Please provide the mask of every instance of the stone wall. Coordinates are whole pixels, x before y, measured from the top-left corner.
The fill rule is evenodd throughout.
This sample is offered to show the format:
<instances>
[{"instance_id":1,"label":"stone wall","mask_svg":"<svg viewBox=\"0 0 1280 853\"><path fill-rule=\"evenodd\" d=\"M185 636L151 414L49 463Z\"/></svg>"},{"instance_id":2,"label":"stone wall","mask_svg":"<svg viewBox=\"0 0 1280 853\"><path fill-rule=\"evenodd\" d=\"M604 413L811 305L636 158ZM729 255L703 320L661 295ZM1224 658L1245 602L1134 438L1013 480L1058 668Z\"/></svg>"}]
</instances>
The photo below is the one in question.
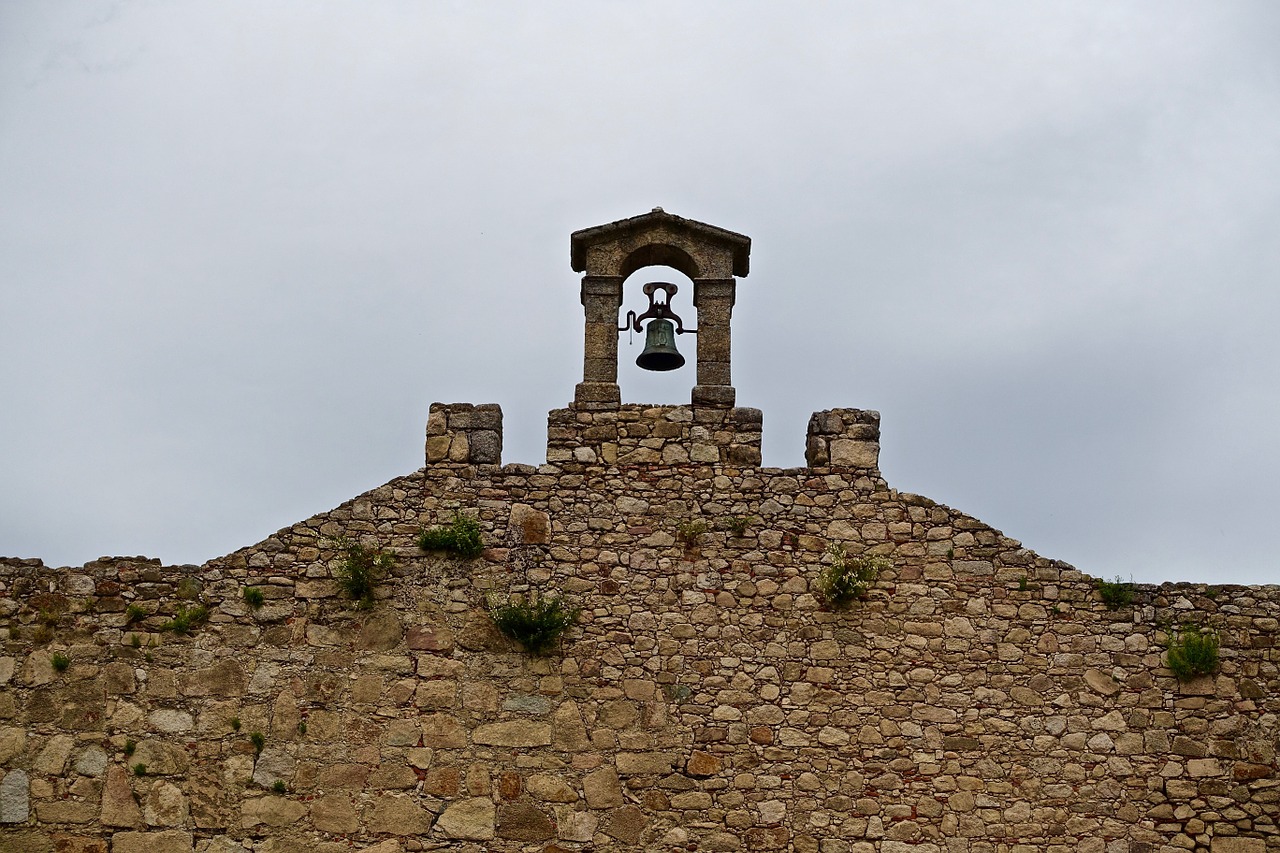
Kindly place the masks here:
<instances>
[{"instance_id":1,"label":"stone wall","mask_svg":"<svg viewBox=\"0 0 1280 853\"><path fill-rule=\"evenodd\" d=\"M715 422L681 406L551 413L547 465L482 464L469 432L500 432L500 411L433 406L426 468L199 568L124 557L58 570L27 559L0 562L0 767L0 851L7 853L247 853L434 850L790 850L826 853L1279 852L1280 586L1140 585L1134 605L1107 610L1089 577L954 509L889 488L875 466L879 416L850 409L815 414L808 436L808 468L773 469L735 460L725 448L758 446L759 417L724 408ZM563 594L583 612L557 654L531 659L492 629L485 601L533 589ZM891 561L864 601L845 611L826 608L814 586L832 543ZM340 536L398 556L371 609L356 610L334 582ZM1161 647L1171 627L1193 620L1222 635L1221 671L1183 684L1166 668ZM480 520L487 550L473 561L418 551L415 534L460 512ZM209 620L184 636L165 624L202 602ZM695 458L700 443L721 451L713 462ZM260 608L245 602L245 587L262 591Z\"/></svg>"}]
</instances>

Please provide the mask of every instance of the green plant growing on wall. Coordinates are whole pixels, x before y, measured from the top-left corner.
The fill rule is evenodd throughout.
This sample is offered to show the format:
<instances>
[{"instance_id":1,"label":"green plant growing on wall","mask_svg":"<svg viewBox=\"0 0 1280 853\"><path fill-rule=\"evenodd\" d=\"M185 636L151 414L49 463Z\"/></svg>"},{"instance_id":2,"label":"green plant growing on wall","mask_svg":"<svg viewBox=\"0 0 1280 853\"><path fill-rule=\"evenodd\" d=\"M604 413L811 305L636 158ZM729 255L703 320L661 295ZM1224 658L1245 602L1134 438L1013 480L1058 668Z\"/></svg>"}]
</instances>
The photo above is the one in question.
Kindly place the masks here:
<instances>
[{"instance_id":1,"label":"green plant growing on wall","mask_svg":"<svg viewBox=\"0 0 1280 853\"><path fill-rule=\"evenodd\" d=\"M286 791L286 787L285 783L281 780L275 780L272 786L272 790L277 794L284 794Z\"/></svg>"},{"instance_id":2,"label":"green plant growing on wall","mask_svg":"<svg viewBox=\"0 0 1280 853\"><path fill-rule=\"evenodd\" d=\"M693 548L699 544L708 530L707 524L702 519L681 519L676 522L676 539L687 548Z\"/></svg>"},{"instance_id":3,"label":"green plant growing on wall","mask_svg":"<svg viewBox=\"0 0 1280 853\"><path fill-rule=\"evenodd\" d=\"M337 585L343 593L354 600L357 608L364 609L372 607L377 583L395 564L395 557L382 549L368 547L340 536L334 543L342 555L334 574Z\"/></svg>"},{"instance_id":4,"label":"green plant growing on wall","mask_svg":"<svg viewBox=\"0 0 1280 853\"><path fill-rule=\"evenodd\" d=\"M416 542L422 551L443 551L467 558L474 558L482 553L484 546L479 521L456 512L450 523L421 531Z\"/></svg>"},{"instance_id":5,"label":"green plant growing on wall","mask_svg":"<svg viewBox=\"0 0 1280 853\"><path fill-rule=\"evenodd\" d=\"M136 776L141 777L147 775L147 765L143 763L137 763L132 768Z\"/></svg>"},{"instance_id":6,"label":"green plant growing on wall","mask_svg":"<svg viewBox=\"0 0 1280 853\"><path fill-rule=\"evenodd\" d=\"M147 615L147 611L142 606L135 603L127 606L125 613L126 625L132 625L142 620Z\"/></svg>"},{"instance_id":7,"label":"green plant growing on wall","mask_svg":"<svg viewBox=\"0 0 1280 853\"><path fill-rule=\"evenodd\" d=\"M826 552L830 561L823 569L817 581L817 592L828 605L838 610L851 606L854 601L864 599L881 572L892 566L887 559L876 555L848 556L842 543L831 543Z\"/></svg>"},{"instance_id":8,"label":"green plant growing on wall","mask_svg":"<svg viewBox=\"0 0 1280 853\"><path fill-rule=\"evenodd\" d=\"M265 598L262 590L256 587L245 587L242 592L243 599L248 606L255 610L263 606Z\"/></svg>"},{"instance_id":9,"label":"green plant growing on wall","mask_svg":"<svg viewBox=\"0 0 1280 853\"><path fill-rule=\"evenodd\" d=\"M239 717L232 717L229 722L229 724L232 730L238 732L240 729L242 724Z\"/></svg>"},{"instance_id":10,"label":"green plant growing on wall","mask_svg":"<svg viewBox=\"0 0 1280 853\"><path fill-rule=\"evenodd\" d=\"M140 648L142 643L140 635L136 633L132 633L130 639L130 644L132 648L136 649Z\"/></svg>"},{"instance_id":11,"label":"green plant growing on wall","mask_svg":"<svg viewBox=\"0 0 1280 853\"><path fill-rule=\"evenodd\" d=\"M66 655L56 651L51 657L51 664L54 670L59 673L65 672L68 668L70 664L70 658Z\"/></svg>"},{"instance_id":12,"label":"green plant growing on wall","mask_svg":"<svg viewBox=\"0 0 1280 853\"><path fill-rule=\"evenodd\" d=\"M127 758L133 755L136 748L136 742L132 740L126 740L123 749L123 753Z\"/></svg>"},{"instance_id":13,"label":"green plant growing on wall","mask_svg":"<svg viewBox=\"0 0 1280 853\"><path fill-rule=\"evenodd\" d=\"M208 621L209 610L203 605L197 605L192 607L180 606L172 619L167 621L160 626L161 631L171 631L176 634L185 636Z\"/></svg>"},{"instance_id":14,"label":"green plant growing on wall","mask_svg":"<svg viewBox=\"0 0 1280 853\"><path fill-rule=\"evenodd\" d=\"M1104 604L1108 609L1113 611L1132 604L1135 596L1135 585L1130 581L1126 582L1118 574L1112 582L1101 578L1097 582L1097 589Z\"/></svg>"},{"instance_id":15,"label":"green plant growing on wall","mask_svg":"<svg viewBox=\"0 0 1280 853\"><path fill-rule=\"evenodd\" d=\"M546 654L578 619L581 609L566 606L562 598L546 596L531 593L528 599L514 595L500 604L491 600L488 604L489 613L496 628L505 636L520 643L529 654L537 656Z\"/></svg>"},{"instance_id":16,"label":"green plant growing on wall","mask_svg":"<svg viewBox=\"0 0 1280 853\"><path fill-rule=\"evenodd\" d=\"M1185 625L1180 629L1171 633L1168 640L1166 655L1168 667L1179 681L1186 681L1201 675L1210 675L1218 670L1219 658L1220 638L1216 631L1193 625Z\"/></svg>"},{"instance_id":17,"label":"green plant growing on wall","mask_svg":"<svg viewBox=\"0 0 1280 853\"><path fill-rule=\"evenodd\" d=\"M265 744L265 737L261 731L253 731L249 737L250 741L255 751L255 755L260 755L264 748Z\"/></svg>"},{"instance_id":18,"label":"green plant growing on wall","mask_svg":"<svg viewBox=\"0 0 1280 853\"><path fill-rule=\"evenodd\" d=\"M744 536L752 523L753 519L748 516L730 516L723 520L724 527L736 538L740 538Z\"/></svg>"}]
</instances>

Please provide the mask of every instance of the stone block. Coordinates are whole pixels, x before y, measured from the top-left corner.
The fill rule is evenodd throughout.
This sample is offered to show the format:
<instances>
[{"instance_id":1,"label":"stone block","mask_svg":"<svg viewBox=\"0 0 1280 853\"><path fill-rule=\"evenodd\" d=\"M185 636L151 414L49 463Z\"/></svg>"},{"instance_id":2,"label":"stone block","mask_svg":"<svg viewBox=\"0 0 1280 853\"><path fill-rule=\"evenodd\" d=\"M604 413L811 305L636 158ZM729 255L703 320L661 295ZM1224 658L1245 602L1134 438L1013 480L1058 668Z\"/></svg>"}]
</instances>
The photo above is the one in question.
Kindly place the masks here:
<instances>
[{"instance_id":1,"label":"stone block","mask_svg":"<svg viewBox=\"0 0 1280 853\"><path fill-rule=\"evenodd\" d=\"M635 806L625 806L609 813L599 828L603 833L626 845L636 845L640 843L649 823L649 819L641 809Z\"/></svg>"},{"instance_id":2,"label":"stone block","mask_svg":"<svg viewBox=\"0 0 1280 853\"><path fill-rule=\"evenodd\" d=\"M552 741L552 727L550 723L525 720L515 720L483 725L476 728L473 734L474 741L478 744L509 747L528 747L550 745Z\"/></svg>"},{"instance_id":3,"label":"stone block","mask_svg":"<svg viewBox=\"0 0 1280 853\"><path fill-rule=\"evenodd\" d=\"M834 467L876 468L878 463L879 446L877 442L852 440L838 437L830 442L830 464Z\"/></svg>"},{"instance_id":4,"label":"stone block","mask_svg":"<svg viewBox=\"0 0 1280 853\"><path fill-rule=\"evenodd\" d=\"M616 755L616 764L619 773L626 775L649 774L665 774L670 772L677 758L671 753L655 752L634 753L624 752Z\"/></svg>"},{"instance_id":5,"label":"stone block","mask_svg":"<svg viewBox=\"0 0 1280 853\"><path fill-rule=\"evenodd\" d=\"M509 521L509 529L518 535L520 543L541 545L550 544L551 528L550 518L548 514L525 504L516 503L512 505Z\"/></svg>"},{"instance_id":6,"label":"stone block","mask_svg":"<svg viewBox=\"0 0 1280 853\"><path fill-rule=\"evenodd\" d=\"M295 823L307 813L307 807L301 803L280 796L266 796L246 800L241 804L242 827L249 828L261 825L277 827L287 826Z\"/></svg>"},{"instance_id":7,"label":"stone block","mask_svg":"<svg viewBox=\"0 0 1280 853\"><path fill-rule=\"evenodd\" d=\"M310 803L312 825L323 832L344 833L355 832L359 827L359 815L350 797L343 795L332 794L318 798Z\"/></svg>"},{"instance_id":8,"label":"stone block","mask_svg":"<svg viewBox=\"0 0 1280 853\"><path fill-rule=\"evenodd\" d=\"M1210 849L1212 853L1266 853L1266 843L1264 839L1260 838L1232 837L1214 837Z\"/></svg>"},{"instance_id":9,"label":"stone block","mask_svg":"<svg viewBox=\"0 0 1280 853\"><path fill-rule=\"evenodd\" d=\"M548 840L555 835L555 827L551 820L539 809L528 803L509 803L499 808L496 832L499 837L516 841L537 842Z\"/></svg>"},{"instance_id":10,"label":"stone block","mask_svg":"<svg viewBox=\"0 0 1280 853\"><path fill-rule=\"evenodd\" d=\"M591 842L599 823L599 818L591 812L583 811L578 811L572 806L560 806L556 809L558 837L562 840L573 842Z\"/></svg>"},{"instance_id":11,"label":"stone block","mask_svg":"<svg viewBox=\"0 0 1280 853\"><path fill-rule=\"evenodd\" d=\"M45 831L30 829L13 829L7 828L0 832L0 853L55 853L54 840ZM63 853L61 849L57 853Z\"/></svg>"},{"instance_id":12,"label":"stone block","mask_svg":"<svg viewBox=\"0 0 1280 853\"><path fill-rule=\"evenodd\" d=\"M624 801L622 795L620 781L617 772L611 767L604 767L586 775L583 783L584 793L589 807L596 809L607 808L622 805Z\"/></svg>"},{"instance_id":13,"label":"stone block","mask_svg":"<svg viewBox=\"0 0 1280 853\"><path fill-rule=\"evenodd\" d=\"M135 828L143 825L143 813L135 800L128 773L122 766L113 765L107 768L101 807L100 822L106 827L128 827Z\"/></svg>"},{"instance_id":14,"label":"stone block","mask_svg":"<svg viewBox=\"0 0 1280 853\"><path fill-rule=\"evenodd\" d=\"M191 833L178 830L168 830L153 832L117 832L112 837L112 853L192 853L195 839Z\"/></svg>"},{"instance_id":15,"label":"stone block","mask_svg":"<svg viewBox=\"0 0 1280 853\"><path fill-rule=\"evenodd\" d=\"M27 744L27 735L24 729L16 727L5 727L0 729L0 764L7 764L24 752Z\"/></svg>"},{"instance_id":16,"label":"stone block","mask_svg":"<svg viewBox=\"0 0 1280 853\"><path fill-rule=\"evenodd\" d=\"M450 804L440 816L438 822L439 829L450 838L469 840L486 840L493 839L495 835L496 810L493 802L486 798L473 798Z\"/></svg>"},{"instance_id":17,"label":"stone block","mask_svg":"<svg viewBox=\"0 0 1280 853\"><path fill-rule=\"evenodd\" d=\"M502 439L501 433L493 430L477 430L469 433L470 461L475 464L484 464L501 465Z\"/></svg>"},{"instance_id":18,"label":"stone block","mask_svg":"<svg viewBox=\"0 0 1280 853\"><path fill-rule=\"evenodd\" d=\"M371 832L406 836L423 835L431 829L432 815L417 804L413 797L398 795L383 795L376 800L368 826Z\"/></svg>"},{"instance_id":19,"label":"stone block","mask_svg":"<svg viewBox=\"0 0 1280 853\"><path fill-rule=\"evenodd\" d=\"M30 813L30 779L25 771L17 769L7 771L0 783L0 823L12 824L26 822Z\"/></svg>"}]
</instances>

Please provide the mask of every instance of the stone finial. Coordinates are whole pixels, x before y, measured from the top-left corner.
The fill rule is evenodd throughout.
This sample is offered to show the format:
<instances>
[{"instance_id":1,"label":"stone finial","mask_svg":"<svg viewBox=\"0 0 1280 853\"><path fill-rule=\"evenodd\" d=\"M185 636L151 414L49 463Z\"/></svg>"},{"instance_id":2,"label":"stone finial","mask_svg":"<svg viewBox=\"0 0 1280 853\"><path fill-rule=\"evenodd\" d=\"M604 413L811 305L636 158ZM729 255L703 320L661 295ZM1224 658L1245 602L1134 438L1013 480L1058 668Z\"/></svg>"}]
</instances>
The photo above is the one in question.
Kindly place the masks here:
<instances>
[{"instance_id":1,"label":"stone finial","mask_svg":"<svg viewBox=\"0 0 1280 853\"><path fill-rule=\"evenodd\" d=\"M878 470L880 413L874 411L854 409L833 409L813 413L809 422L806 446L806 464L810 467L845 467Z\"/></svg>"},{"instance_id":2,"label":"stone finial","mask_svg":"<svg viewBox=\"0 0 1280 853\"><path fill-rule=\"evenodd\" d=\"M432 403L427 424L426 451L427 466L446 464L500 465L502 448L502 411L498 404Z\"/></svg>"}]
</instances>

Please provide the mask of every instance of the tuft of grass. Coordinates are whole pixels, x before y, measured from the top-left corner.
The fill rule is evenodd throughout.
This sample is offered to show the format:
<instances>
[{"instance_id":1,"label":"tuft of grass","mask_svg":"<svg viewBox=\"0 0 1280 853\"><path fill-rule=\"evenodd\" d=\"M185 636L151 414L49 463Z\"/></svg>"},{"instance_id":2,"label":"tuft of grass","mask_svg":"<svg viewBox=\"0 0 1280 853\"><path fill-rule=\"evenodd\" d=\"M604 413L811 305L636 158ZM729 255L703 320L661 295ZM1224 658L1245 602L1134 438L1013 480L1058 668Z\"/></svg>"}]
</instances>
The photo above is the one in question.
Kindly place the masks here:
<instances>
[{"instance_id":1,"label":"tuft of grass","mask_svg":"<svg viewBox=\"0 0 1280 853\"><path fill-rule=\"evenodd\" d=\"M70 658L66 655L56 651L51 657L51 664L54 670L59 673L65 672L69 666L70 662Z\"/></svg>"},{"instance_id":2,"label":"tuft of grass","mask_svg":"<svg viewBox=\"0 0 1280 853\"><path fill-rule=\"evenodd\" d=\"M142 620L147 614L146 609L136 603L128 605L125 612L126 624L132 625Z\"/></svg>"},{"instance_id":3,"label":"tuft of grass","mask_svg":"<svg viewBox=\"0 0 1280 853\"><path fill-rule=\"evenodd\" d=\"M284 794L286 791L286 787L285 783L281 780L276 780L272 786L272 790L277 794Z\"/></svg>"},{"instance_id":4,"label":"tuft of grass","mask_svg":"<svg viewBox=\"0 0 1280 853\"><path fill-rule=\"evenodd\" d=\"M242 592L243 599L248 606L255 610L263 606L265 598L262 590L256 587L245 587Z\"/></svg>"},{"instance_id":5,"label":"tuft of grass","mask_svg":"<svg viewBox=\"0 0 1280 853\"><path fill-rule=\"evenodd\" d=\"M357 608L364 609L372 607L377 583L395 564L395 557L382 549L370 548L344 537L334 539L335 547L343 554L335 571L335 580L343 593L354 600Z\"/></svg>"},{"instance_id":6,"label":"tuft of grass","mask_svg":"<svg viewBox=\"0 0 1280 853\"><path fill-rule=\"evenodd\" d=\"M297 725L297 730L300 735L306 735L308 730L307 724L305 720L301 720Z\"/></svg>"},{"instance_id":7,"label":"tuft of grass","mask_svg":"<svg viewBox=\"0 0 1280 853\"><path fill-rule=\"evenodd\" d=\"M748 516L729 516L723 520L725 528L736 538L740 538L744 536L752 523L753 519Z\"/></svg>"},{"instance_id":8,"label":"tuft of grass","mask_svg":"<svg viewBox=\"0 0 1280 853\"><path fill-rule=\"evenodd\" d=\"M843 544L831 543L826 552L831 561L822 571L817 582L817 592L830 607L837 609L848 608L854 601L865 599L870 588L875 582L881 571L887 570L891 565L888 560L880 556L868 555L853 557L847 555Z\"/></svg>"},{"instance_id":9,"label":"tuft of grass","mask_svg":"<svg viewBox=\"0 0 1280 853\"><path fill-rule=\"evenodd\" d=\"M422 551L445 551L466 558L475 558L483 552L484 545L478 520L455 512L452 520L449 524L422 530L416 542Z\"/></svg>"},{"instance_id":10,"label":"tuft of grass","mask_svg":"<svg viewBox=\"0 0 1280 853\"><path fill-rule=\"evenodd\" d=\"M132 633L130 640L130 644L132 648L137 649L141 647L141 636L136 633Z\"/></svg>"},{"instance_id":11,"label":"tuft of grass","mask_svg":"<svg viewBox=\"0 0 1280 853\"><path fill-rule=\"evenodd\" d=\"M1113 581L1099 579L1097 583L1097 589L1103 602L1108 609L1113 611L1132 604L1135 596L1135 585L1130 581L1124 581L1118 574Z\"/></svg>"},{"instance_id":12,"label":"tuft of grass","mask_svg":"<svg viewBox=\"0 0 1280 853\"><path fill-rule=\"evenodd\" d=\"M126 740L123 750L124 755L128 757L132 756L136 748L136 742L132 740Z\"/></svg>"},{"instance_id":13,"label":"tuft of grass","mask_svg":"<svg viewBox=\"0 0 1280 853\"><path fill-rule=\"evenodd\" d=\"M529 654L536 656L546 654L578 619L581 609L566 606L562 598L531 594L527 599L515 596L511 597L501 604L491 601L487 607L494 624L501 633L510 639L519 642Z\"/></svg>"},{"instance_id":14,"label":"tuft of grass","mask_svg":"<svg viewBox=\"0 0 1280 853\"><path fill-rule=\"evenodd\" d=\"M240 729L242 724L239 717L233 717L229 722L230 726L232 730L238 732Z\"/></svg>"},{"instance_id":15,"label":"tuft of grass","mask_svg":"<svg viewBox=\"0 0 1280 853\"><path fill-rule=\"evenodd\" d=\"M255 750L255 755L260 755L265 745L265 736L259 731L255 731L250 734L249 738Z\"/></svg>"},{"instance_id":16,"label":"tuft of grass","mask_svg":"<svg viewBox=\"0 0 1280 853\"><path fill-rule=\"evenodd\" d=\"M1019 578L1019 583L1018 590L1023 592L1028 591L1029 587L1028 577L1024 575Z\"/></svg>"},{"instance_id":17,"label":"tuft of grass","mask_svg":"<svg viewBox=\"0 0 1280 853\"><path fill-rule=\"evenodd\" d=\"M136 776L142 777L147 775L147 765L143 763L136 763L132 768Z\"/></svg>"},{"instance_id":18,"label":"tuft of grass","mask_svg":"<svg viewBox=\"0 0 1280 853\"><path fill-rule=\"evenodd\" d=\"M160 626L161 631L171 631L179 635L187 635L200 626L207 622L209 614L208 609L202 605L197 605L193 607L180 606L173 618L167 621Z\"/></svg>"},{"instance_id":19,"label":"tuft of grass","mask_svg":"<svg viewBox=\"0 0 1280 853\"><path fill-rule=\"evenodd\" d=\"M676 522L676 539L687 548L693 548L699 544L708 530L706 522L700 519L681 519Z\"/></svg>"},{"instance_id":20,"label":"tuft of grass","mask_svg":"<svg viewBox=\"0 0 1280 853\"><path fill-rule=\"evenodd\" d=\"M1193 625L1185 625L1179 630L1171 634L1168 641L1166 656L1168 667L1179 681L1186 681L1201 675L1210 675L1218 670L1219 658L1220 638L1216 631Z\"/></svg>"}]
</instances>

